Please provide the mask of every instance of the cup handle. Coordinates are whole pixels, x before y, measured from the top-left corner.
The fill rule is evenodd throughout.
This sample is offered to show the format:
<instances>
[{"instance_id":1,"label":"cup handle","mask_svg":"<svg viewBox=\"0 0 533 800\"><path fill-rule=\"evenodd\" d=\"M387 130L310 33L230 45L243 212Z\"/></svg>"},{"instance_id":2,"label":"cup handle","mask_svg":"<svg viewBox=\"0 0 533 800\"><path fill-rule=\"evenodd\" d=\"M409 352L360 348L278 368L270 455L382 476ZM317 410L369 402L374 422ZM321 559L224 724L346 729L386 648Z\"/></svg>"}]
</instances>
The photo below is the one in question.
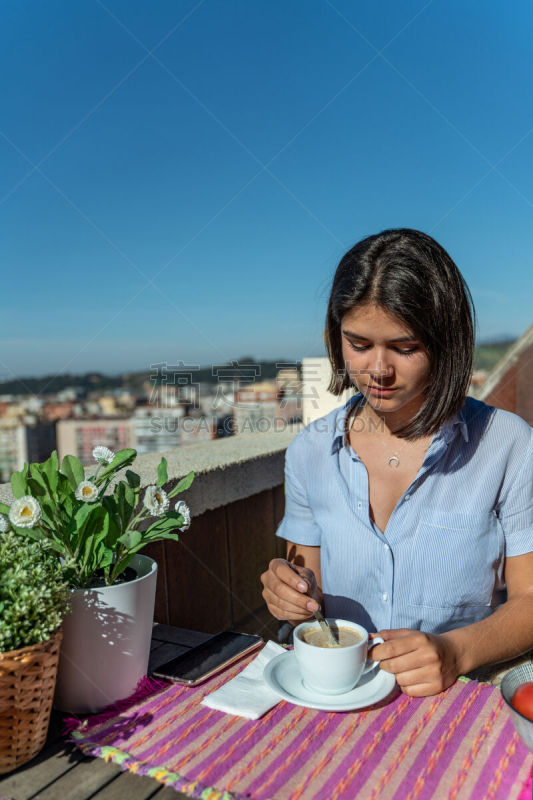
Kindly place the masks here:
<instances>
[{"instance_id":1,"label":"cup handle","mask_svg":"<svg viewBox=\"0 0 533 800\"><path fill-rule=\"evenodd\" d=\"M364 670L363 669L363 674L367 673L369 670L379 666L380 662L367 659ZM370 650L373 646L377 644L382 644L386 641L381 637L375 637L368 642L368 650Z\"/></svg>"}]
</instances>

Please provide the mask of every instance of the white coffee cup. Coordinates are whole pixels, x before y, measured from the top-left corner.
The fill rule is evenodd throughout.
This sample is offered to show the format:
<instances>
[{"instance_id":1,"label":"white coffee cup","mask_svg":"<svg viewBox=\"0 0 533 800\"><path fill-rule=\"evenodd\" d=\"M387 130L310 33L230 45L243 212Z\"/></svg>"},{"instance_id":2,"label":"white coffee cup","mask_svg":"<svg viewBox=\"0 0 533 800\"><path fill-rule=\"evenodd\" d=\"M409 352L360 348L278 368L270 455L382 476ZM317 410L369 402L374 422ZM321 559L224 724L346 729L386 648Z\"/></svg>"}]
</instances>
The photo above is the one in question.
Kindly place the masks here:
<instances>
[{"instance_id":1,"label":"white coffee cup","mask_svg":"<svg viewBox=\"0 0 533 800\"><path fill-rule=\"evenodd\" d=\"M301 635L307 630L320 630L319 622L315 621L301 623L294 630L293 642L295 655L303 682L305 687L323 694L341 694L349 691L356 686L363 674L378 666L380 662L367 660L368 650L376 644L385 642L381 637L376 637L370 641L367 630L354 622L335 618L327 621L338 628L347 628L360 635L360 640L351 645L339 647L321 647L305 642Z\"/></svg>"}]
</instances>

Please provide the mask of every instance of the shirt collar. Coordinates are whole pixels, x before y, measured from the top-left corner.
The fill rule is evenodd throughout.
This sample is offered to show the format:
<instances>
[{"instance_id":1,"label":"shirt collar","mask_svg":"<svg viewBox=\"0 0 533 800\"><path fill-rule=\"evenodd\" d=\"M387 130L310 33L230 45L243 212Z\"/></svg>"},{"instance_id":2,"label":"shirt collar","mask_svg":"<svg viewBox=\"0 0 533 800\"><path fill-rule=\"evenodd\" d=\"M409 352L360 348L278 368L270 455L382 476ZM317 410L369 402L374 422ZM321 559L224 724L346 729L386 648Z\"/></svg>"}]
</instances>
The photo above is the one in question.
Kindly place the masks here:
<instances>
[{"instance_id":1,"label":"shirt collar","mask_svg":"<svg viewBox=\"0 0 533 800\"><path fill-rule=\"evenodd\" d=\"M361 404L363 397L362 393L358 393L346 401L344 406L340 408L337 416L332 439L331 454L336 453L343 445L346 432L346 421L348 414L355 405ZM462 435L465 442L469 442L468 426L464 414L464 405L463 408L452 417L446 421L436 435L435 439L444 439L447 445L454 437L456 433L456 426L459 426Z\"/></svg>"},{"instance_id":2,"label":"shirt collar","mask_svg":"<svg viewBox=\"0 0 533 800\"><path fill-rule=\"evenodd\" d=\"M359 405L363 399L362 393L357 393L347 401L343 407L341 407L336 418L331 449L331 454L336 453L343 445L346 432L346 419L349 412L355 405Z\"/></svg>"},{"instance_id":3,"label":"shirt collar","mask_svg":"<svg viewBox=\"0 0 533 800\"><path fill-rule=\"evenodd\" d=\"M454 437L456 432L456 426L459 426L462 435L465 442L469 442L468 428L464 413L464 404L463 408L452 417L444 423L437 435L441 435L448 444Z\"/></svg>"}]
</instances>

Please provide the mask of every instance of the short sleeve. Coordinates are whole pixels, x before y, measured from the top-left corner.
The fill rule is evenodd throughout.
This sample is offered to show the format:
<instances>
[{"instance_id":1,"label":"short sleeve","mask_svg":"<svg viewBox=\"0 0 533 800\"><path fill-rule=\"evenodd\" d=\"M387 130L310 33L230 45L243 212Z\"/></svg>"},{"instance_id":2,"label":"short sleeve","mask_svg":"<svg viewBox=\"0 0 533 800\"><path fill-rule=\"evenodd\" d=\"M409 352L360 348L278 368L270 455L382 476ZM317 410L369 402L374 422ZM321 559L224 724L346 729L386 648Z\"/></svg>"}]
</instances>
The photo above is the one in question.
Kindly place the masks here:
<instances>
[{"instance_id":1,"label":"short sleeve","mask_svg":"<svg viewBox=\"0 0 533 800\"><path fill-rule=\"evenodd\" d=\"M296 476L297 471L294 462L292 442L285 454L285 513L275 535L297 544L316 546L321 545L321 531L314 519L312 511L309 506L306 492L302 484L303 475Z\"/></svg>"},{"instance_id":2,"label":"short sleeve","mask_svg":"<svg viewBox=\"0 0 533 800\"><path fill-rule=\"evenodd\" d=\"M498 515L505 537L506 556L511 557L533 552L533 430L532 428L529 445L522 453L523 462L509 483L498 507Z\"/></svg>"}]
</instances>

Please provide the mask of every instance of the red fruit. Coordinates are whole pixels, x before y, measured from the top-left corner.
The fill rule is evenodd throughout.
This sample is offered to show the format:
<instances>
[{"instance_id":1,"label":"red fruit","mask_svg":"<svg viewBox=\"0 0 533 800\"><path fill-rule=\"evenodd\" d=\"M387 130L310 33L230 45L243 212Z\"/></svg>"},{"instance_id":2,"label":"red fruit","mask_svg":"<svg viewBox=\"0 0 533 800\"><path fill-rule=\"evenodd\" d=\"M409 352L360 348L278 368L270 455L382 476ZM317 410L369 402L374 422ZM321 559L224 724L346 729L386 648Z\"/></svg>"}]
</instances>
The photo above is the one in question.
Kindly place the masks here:
<instances>
[{"instance_id":1,"label":"red fruit","mask_svg":"<svg viewBox=\"0 0 533 800\"><path fill-rule=\"evenodd\" d=\"M515 691L512 698L511 703L514 709L529 719L533 721L533 682L528 682L519 686Z\"/></svg>"}]
</instances>

